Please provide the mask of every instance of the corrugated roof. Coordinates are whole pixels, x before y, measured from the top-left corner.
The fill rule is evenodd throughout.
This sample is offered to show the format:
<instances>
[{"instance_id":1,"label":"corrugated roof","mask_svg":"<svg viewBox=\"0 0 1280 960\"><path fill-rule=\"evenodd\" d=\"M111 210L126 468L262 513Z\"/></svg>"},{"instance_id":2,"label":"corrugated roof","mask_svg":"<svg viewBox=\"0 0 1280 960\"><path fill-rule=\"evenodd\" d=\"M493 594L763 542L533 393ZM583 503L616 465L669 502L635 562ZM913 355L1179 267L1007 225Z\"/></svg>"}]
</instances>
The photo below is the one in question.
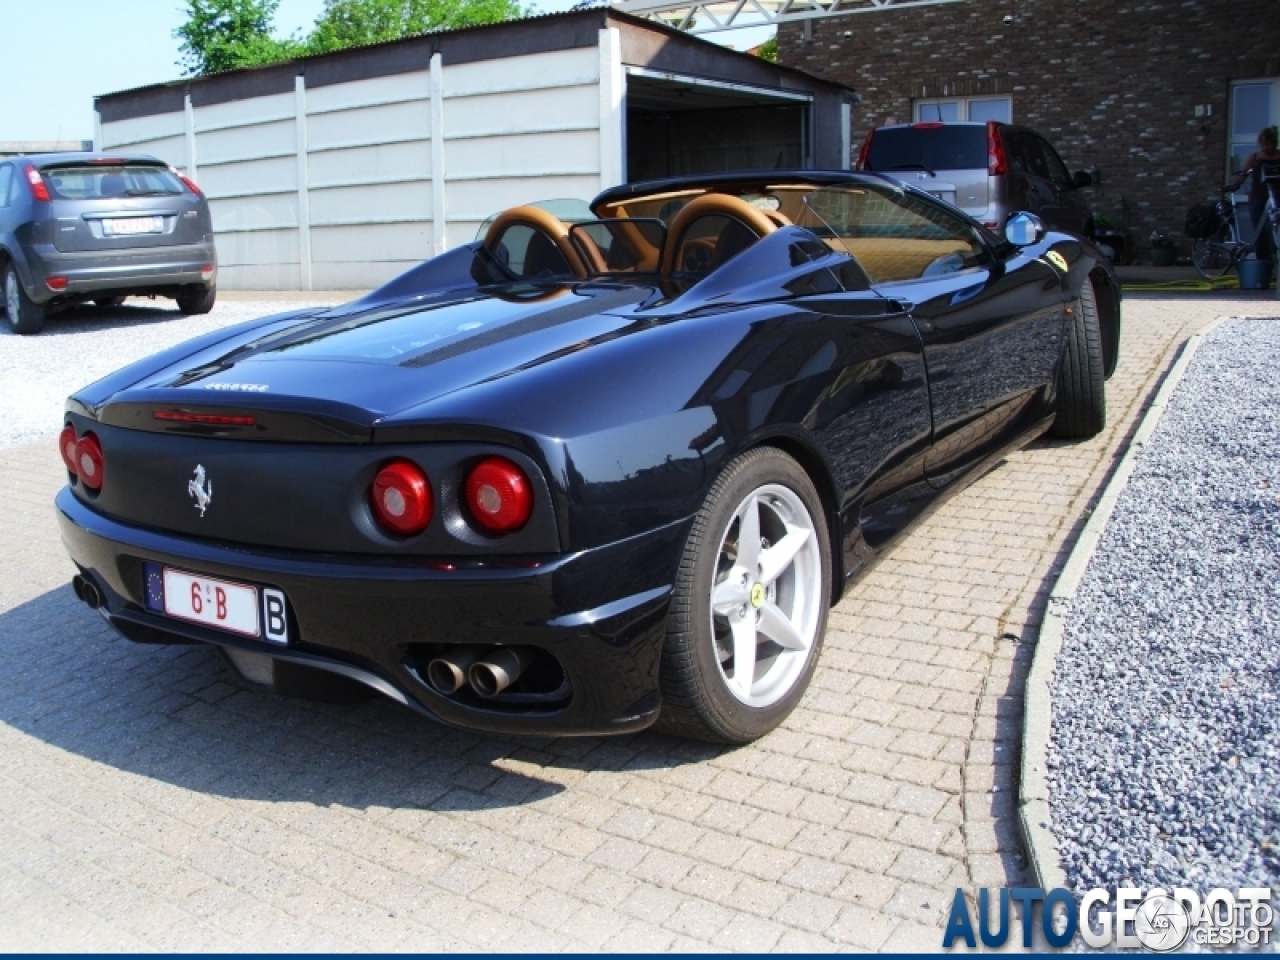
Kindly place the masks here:
<instances>
[{"instance_id":1,"label":"corrugated roof","mask_svg":"<svg viewBox=\"0 0 1280 960\"><path fill-rule=\"evenodd\" d=\"M604 14L606 18L679 38L683 41L707 45L727 55L748 57L783 72L802 76L808 81L844 89L852 89L844 85L791 67L763 60L751 54L705 40L661 23L619 11L598 0L585 0L570 10L539 14L495 23L434 30L389 40L356 45L342 49L188 77L109 92L95 96L94 101L151 90L186 87L212 78L246 74L261 70L275 69L291 63L301 64L382 47L389 47L430 37L461 34L521 23L541 22Z\"/></svg>"}]
</instances>

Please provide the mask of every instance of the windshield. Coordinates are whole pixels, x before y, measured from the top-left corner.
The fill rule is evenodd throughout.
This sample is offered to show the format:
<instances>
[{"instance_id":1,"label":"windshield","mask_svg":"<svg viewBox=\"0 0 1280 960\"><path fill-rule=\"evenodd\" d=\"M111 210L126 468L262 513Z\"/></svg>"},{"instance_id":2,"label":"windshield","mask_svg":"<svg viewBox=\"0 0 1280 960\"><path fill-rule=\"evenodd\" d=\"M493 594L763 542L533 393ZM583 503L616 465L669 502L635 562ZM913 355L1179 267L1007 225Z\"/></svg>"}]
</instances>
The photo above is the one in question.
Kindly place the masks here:
<instances>
[{"instance_id":1,"label":"windshield","mask_svg":"<svg viewBox=\"0 0 1280 960\"><path fill-rule=\"evenodd\" d=\"M924 170L934 172L939 170L984 169L988 166L987 131L985 125L914 125L881 128L874 131L863 168L869 171Z\"/></svg>"},{"instance_id":2,"label":"windshield","mask_svg":"<svg viewBox=\"0 0 1280 960\"><path fill-rule=\"evenodd\" d=\"M885 184L832 187L809 193L804 199L805 212L797 223L819 236L829 246L846 250L867 274L872 283L888 283L943 275L975 268L986 262L990 254L975 222L940 207L911 192Z\"/></svg>"},{"instance_id":3,"label":"windshield","mask_svg":"<svg viewBox=\"0 0 1280 960\"><path fill-rule=\"evenodd\" d=\"M182 182L168 168L156 165L124 164L118 165L87 167L83 166L53 167L42 170L41 174L52 193L59 199L79 200L92 199L116 199L125 197L179 195L184 192Z\"/></svg>"}]
</instances>

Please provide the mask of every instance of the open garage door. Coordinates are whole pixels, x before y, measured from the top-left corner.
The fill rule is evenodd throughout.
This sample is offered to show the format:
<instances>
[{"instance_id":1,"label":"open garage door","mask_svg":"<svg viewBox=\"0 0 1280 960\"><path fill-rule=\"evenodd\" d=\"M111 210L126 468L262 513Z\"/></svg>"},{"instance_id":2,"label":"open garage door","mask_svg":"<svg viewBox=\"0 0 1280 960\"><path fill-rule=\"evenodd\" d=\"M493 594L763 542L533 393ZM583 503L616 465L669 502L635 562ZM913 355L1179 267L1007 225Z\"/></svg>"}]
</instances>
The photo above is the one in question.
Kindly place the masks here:
<instances>
[{"instance_id":1,"label":"open garage door","mask_svg":"<svg viewBox=\"0 0 1280 960\"><path fill-rule=\"evenodd\" d=\"M678 175L753 169L805 168L811 164L811 97L804 93L765 89L705 79L627 68L626 119L627 178L629 182Z\"/></svg>"}]
</instances>

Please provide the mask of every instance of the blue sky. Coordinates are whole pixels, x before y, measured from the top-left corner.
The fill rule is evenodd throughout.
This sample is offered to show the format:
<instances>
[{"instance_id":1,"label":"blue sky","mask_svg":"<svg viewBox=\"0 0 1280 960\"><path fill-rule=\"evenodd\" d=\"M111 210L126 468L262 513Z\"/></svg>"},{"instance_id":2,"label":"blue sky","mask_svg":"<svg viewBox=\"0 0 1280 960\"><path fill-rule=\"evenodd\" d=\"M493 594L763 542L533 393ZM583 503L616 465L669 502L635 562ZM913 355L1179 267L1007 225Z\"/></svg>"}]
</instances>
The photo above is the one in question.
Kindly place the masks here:
<instances>
[{"instance_id":1,"label":"blue sky","mask_svg":"<svg viewBox=\"0 0 1280 960\"><path fill-rule=\"evenodd\" d=\"M179 43L172 33L185 19L183 0L0 0L0 140L92 139L93 133L93 96L179 78ZM281 0L275 22L277 35L309 31L324 5L322 0ZM534 5L545 12L567 9L574 0L535 0Z\"/></svg>"},{"instance_id":2,"label":"blue sky","mask_svg":"<svg viewBox=\"0 0 1280 960\"><path fill-rule=\"evenodd\" d=\"M0 0L0 140L87 140L93 138L93 96L180 78L179 45L172 32L185 20L185 0ZM281 0L275 19L277 35L308 32L324 5L323 0ZM741 48L763 41L771 31L758 29L712 34L709 38ZM532 6L542 13L568 9L576 0L533 0Z\"/></svg>"}]
</instances>

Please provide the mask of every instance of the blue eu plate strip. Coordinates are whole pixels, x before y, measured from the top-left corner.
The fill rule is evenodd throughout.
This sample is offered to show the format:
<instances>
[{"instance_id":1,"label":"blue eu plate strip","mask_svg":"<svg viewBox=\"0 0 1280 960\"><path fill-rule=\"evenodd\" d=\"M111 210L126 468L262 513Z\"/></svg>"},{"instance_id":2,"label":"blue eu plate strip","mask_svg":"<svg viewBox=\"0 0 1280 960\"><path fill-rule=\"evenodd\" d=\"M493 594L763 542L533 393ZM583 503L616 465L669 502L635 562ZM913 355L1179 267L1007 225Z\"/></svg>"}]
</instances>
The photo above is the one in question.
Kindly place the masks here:
<instances>
[{"instance_id":1,"label":"blue eu plate strip","mask_svg":"<svg viewBox=\"0 0 1280 960\"><path fill-rule=\"evenodd\" d=\"M144 562L145 604L148 610L164 613L164 587L162 569L160 564Z\"/></svg>"}]
</instances>

